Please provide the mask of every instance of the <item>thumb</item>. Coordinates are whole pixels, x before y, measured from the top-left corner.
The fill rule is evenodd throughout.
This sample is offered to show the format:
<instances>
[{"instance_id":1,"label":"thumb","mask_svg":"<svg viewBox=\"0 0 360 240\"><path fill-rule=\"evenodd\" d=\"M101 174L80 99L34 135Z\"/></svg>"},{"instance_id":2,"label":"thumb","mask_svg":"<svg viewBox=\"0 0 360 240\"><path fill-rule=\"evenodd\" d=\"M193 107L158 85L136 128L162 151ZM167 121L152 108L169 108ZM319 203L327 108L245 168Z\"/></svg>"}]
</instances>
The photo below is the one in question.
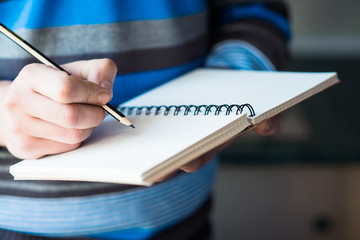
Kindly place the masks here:
<instances>
[{"instance_id":1,"label":"thumb","mask_svg":"<svg viewBox=\"0 0 360 240\"><path fill-rule=\"evenodd\" d=\"M117 66L112 60L108 59L92 59L94 60L78 61L74 62L63 65L62 66L65 70L69 72L70 74L88 81L90 81L99 85L106 89L112 96L112 90L114 81L117 71Z\"/></svg>"}]
</instances>

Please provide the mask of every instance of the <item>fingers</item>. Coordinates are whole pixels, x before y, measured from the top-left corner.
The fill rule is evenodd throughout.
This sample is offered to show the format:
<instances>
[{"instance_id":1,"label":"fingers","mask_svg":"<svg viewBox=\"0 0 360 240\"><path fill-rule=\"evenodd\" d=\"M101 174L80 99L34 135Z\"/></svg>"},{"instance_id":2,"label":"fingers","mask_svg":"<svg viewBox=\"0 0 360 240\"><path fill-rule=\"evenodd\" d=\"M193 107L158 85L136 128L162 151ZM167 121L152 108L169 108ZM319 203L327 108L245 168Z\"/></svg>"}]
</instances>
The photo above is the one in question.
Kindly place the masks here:
<instances>
[{"instance_id":1,"label":"fingers","mask_svg":"<svg viewBox=\"0 0 360 240\"><path fill-rule=\"evenodd\" d=\"M111 95L112 91L113 82L117 72L117 68L116 64L112 61L108 59L94 59L96 60L83 61L79 61L63 65L62 66L64 69L74 76L78 77L82 79L86 79L89 81L101 86L107 90Z\"/></svg>"},{"instance_id":2,"label":"fingers","mask_svg":"<svg viewBox=\"0 0 360 240\"><path fill-rule=\"evenodd\" d=\"M24 110L26 114L34 118L38 118L43 120L60 126L66 128L70 128L83 129L95 127L100 125L106 116L106 112L99 107L94 105L84 104L65 104L57 103L53 101L49 101L46 97L35 93L32 97L34 101L28 102L24 102ZM32 102L36 102L38 104L32 104ZM44 109L48 109L45 112Z\"/></svg>"},{"instance_id":3,"label":"fingers","mask_svg":"<svg viewBox=\"0 0 360 240\"><path fill-rule=\"evenodd\" d=\"M272 135L276 133L280 127L280 116L278 115L276 116L264 121L258 125L255 129L255 131L258 135L263 136L268 136Z\"/></svg>"},{"instance_id":4,"label":"fingers","mask_svg":"<svg viewBox=\"0 0 360 240\"><path fill-rule=\"evenodd\" d=\"M196 171L209 162L214 158L217 153L225 148L233 142L235 140L231 140L226 143L225 143L214 149L194 160L190 162L180 169L186 172L194 172ZM263 136L267 136L272 135L276 133L280 126L280 116L276 116L272 118L265 121L261 123L255 128L255 132L260 135Z\"/></svg>"},{"instance_id":5,"label":"fingers","mask_svg":"<svg viewBox=\"0 0 360 240\"><path fill-rule=\"evenodd\" d=\"M198 170L203 166L212 160L215 155L216 154L205 154L200 157L192 161L185 165L186 166L181 167L181 171L182 170L189 173L194 172Z\"/></svg>"},{"instance_id":6,"label":"fingers","mask_svg":"<svg viewBox=\"0 0 360 240\"><path fill-rule=\"evenodd\" d=\"M180 168L182 170L186 172L194 172L196 171L209 162L214 158L217 153L225 148L233 142L235 140L231 140L227 142L212 150L208 152L196 159L190 162L184 166ZM280 116L276 116L263 122L258 125L255 129L256 133L263 136L268 136L273 134L276 133L280 126Z\"/></svg>"},{"instance_id":7,"label":"fingers","mask_svg":"<svg viewBox=\"0 0 360 240\"><path fill-rule=\"evenodd\" d=\"M110 101L111 95L109 91L95 83L73 76L71 76L66 73L41 64L32 64L25 67L21 72L22 79L32 79L31 86L32 91L47 97L56 102L61 103L82 103L98 105L102 105Z\"/></svg>"},{"instance_id":8,"label":"fingers","mask_svg":"<svg viewBox=\"0 0 360 240\"><path fill-rule=\"evenodd\" d=\"M0 103L0 124L1 144L5 144L9 151L19 158L38 158L45 155L58 153L75 149L86 139L90 136L96 126L100 125L106 114L99 106L107 103L111 98L113 81L117 70L115 65L110 60L100 59L102 60L82 61L67 64L63 66L72 75L41 64L31 64L23 68L16 78L7 89Z\"/></svg>"},{"instance_id":9,"label":"fingers","mask_svg":"<svg viewBox=\"0 0 360 240\"><path fill-rule=\"evenodd\" d=\"M224 143L221 145L204 154L196 159L192 161L180 168L182 170L189 173L192 172L194 172L198 170L203 166L211 161L215 156L217 154L231 144L234 140L229 140L228 142Z\"/></svg>"},{"instance_id":10,"label":"fingers","mask_svg":"<svg viewBox=\"0 0 360 240\"><path fill-rule=\"evenodd\" d=\"M79 129L75 128L65 128L50 122L44 121L40 119L26 115L21 118L10 119L9 128L13 134L21 135L39 139L46 139L54 141L61 143L70 144L76 144L81 142L88 138L91 134L93 132L94 128Z\"/></svg>"},{"instance_id":11,"label":"fingers","mask_svg":"<svg viewBox=\"0 0 360 240\"><path fill-rule=\"evenodd\" d=\"M46 155L52 154L56 154L73 150L79 147L81 143L72 144L68 144L57 142L47 139L36 138L22 135L18 136L12 135L12 137L8 139L7 144L7 149L16 157L22 159L37 159ZM43 150L46 149L46 152Z\"/></svg>"}]
</instances>

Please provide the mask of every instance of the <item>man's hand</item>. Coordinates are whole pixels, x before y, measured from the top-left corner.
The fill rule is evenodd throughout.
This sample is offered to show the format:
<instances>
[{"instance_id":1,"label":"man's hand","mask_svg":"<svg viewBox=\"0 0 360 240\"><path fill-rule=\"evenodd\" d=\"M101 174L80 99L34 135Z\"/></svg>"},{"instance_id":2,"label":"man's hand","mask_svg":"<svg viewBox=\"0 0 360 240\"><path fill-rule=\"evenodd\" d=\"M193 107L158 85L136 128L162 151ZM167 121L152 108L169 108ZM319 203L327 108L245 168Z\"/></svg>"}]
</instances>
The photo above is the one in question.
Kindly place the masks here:
<instances>
[{"instance_id":1,"label":"man's hand","mask_svg":"<svg viewBox=\"0 0 360 240\"><path fill-rule=\"evenodd\" d=\"M269 136L275 134L278 130L280 126L280 117L281 116L277 115L273 117L272 118L262 122L255 128L255 131L258 135L263 136Z\"/></svg>"},{"instance_id":2,"label":"man's hand","mask_svg":"<svg viewBox=\"0 0 360 240\"><path fill-rule=\"evenodd\" d=\"M111 60L105 59L81 61L71 63L61 66L72 75L70 76L63 72L41 64L31 64L24 67L14 81L6 87L6 91L1 91L4 95L0 104L0 144L5 145L12 154L19 158L39 158L45 155L59 153L72 150L80 146L81 142L90 136L96 126L100 125L106 114L100 106L111 100L113 83L117 70L116 66Z\"/></svg>"},{"instance_id":3,"label":"man's hand","mask_svg":"<svg viewBox=\"0 0 360 240\"><path fill-rule=\"evenodd\" d=\"M198 158L192 161L181 168L181 170L185 171L186 172L194 172L201 168L204 165L212 160L217 153L224 149L234 141L235 140L232 140L210 151ZM280 126L280 116L276 116L272 118L262 122L255 128L255 132L259 135L264 136L268 136L272 135L276 133Z\"/></svg>"}]
</instances>

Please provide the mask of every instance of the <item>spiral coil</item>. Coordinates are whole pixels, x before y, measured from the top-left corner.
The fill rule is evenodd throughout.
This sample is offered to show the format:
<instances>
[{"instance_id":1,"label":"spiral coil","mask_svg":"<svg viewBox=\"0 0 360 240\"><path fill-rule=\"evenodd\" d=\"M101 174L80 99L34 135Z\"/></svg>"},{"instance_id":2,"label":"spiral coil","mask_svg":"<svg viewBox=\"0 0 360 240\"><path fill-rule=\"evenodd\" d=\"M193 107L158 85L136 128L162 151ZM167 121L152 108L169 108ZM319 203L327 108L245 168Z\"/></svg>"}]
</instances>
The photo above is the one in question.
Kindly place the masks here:
<instances>
[{"instance_id":1,"label":"spiral coil","mask_svg":"<svg viewBox=\"0 0 360 240\"><path fill-rule=\"evenodd\" d=\"M163 115L167 116L171 111L176 116L180 114L183 110L183 115L186 116L193 112L193 115L198 115L202 112L204 112L204 115L209 115L213 110L215 115L219 115L223 111L225 111L225 115L228 115L235 110L237 115L242 113L245 107L249 112L249 116L251 117L255 116L255 112L253 108L250 104L235 104L227 105L229 104L215 105L211 105L173 105L165 106L167 105L153 106L155 105L149 106L120 106L119 109L122 112L127 115L141 115L146 114L144 115L149 115L153 114L158 115L163 111Z\"/></svg>"}]
</instances>

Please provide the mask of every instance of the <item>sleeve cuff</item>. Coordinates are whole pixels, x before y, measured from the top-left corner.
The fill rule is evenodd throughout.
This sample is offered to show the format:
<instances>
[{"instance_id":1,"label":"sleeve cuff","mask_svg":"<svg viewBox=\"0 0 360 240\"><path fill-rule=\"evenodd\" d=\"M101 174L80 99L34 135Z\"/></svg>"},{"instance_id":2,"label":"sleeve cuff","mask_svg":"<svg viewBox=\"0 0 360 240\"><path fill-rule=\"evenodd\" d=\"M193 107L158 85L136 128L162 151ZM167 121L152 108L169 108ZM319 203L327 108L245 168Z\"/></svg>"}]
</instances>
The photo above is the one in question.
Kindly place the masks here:
<instances>
[{"instance_id":1,"label":"sleeve cuff","mask_svg":"<svg viewBox=\"0 0 360 240\"><path fill-rule=\"evenodd\" d=\"M213 47L212 51L206 59L205 64L206 67L217 68L229 68L241 70L263 70L272 71L276 70L276 69L269 59L259 50L254 46L245 41L237 40L227 40L217 44Z\"/></svg>"}]
</instances>

